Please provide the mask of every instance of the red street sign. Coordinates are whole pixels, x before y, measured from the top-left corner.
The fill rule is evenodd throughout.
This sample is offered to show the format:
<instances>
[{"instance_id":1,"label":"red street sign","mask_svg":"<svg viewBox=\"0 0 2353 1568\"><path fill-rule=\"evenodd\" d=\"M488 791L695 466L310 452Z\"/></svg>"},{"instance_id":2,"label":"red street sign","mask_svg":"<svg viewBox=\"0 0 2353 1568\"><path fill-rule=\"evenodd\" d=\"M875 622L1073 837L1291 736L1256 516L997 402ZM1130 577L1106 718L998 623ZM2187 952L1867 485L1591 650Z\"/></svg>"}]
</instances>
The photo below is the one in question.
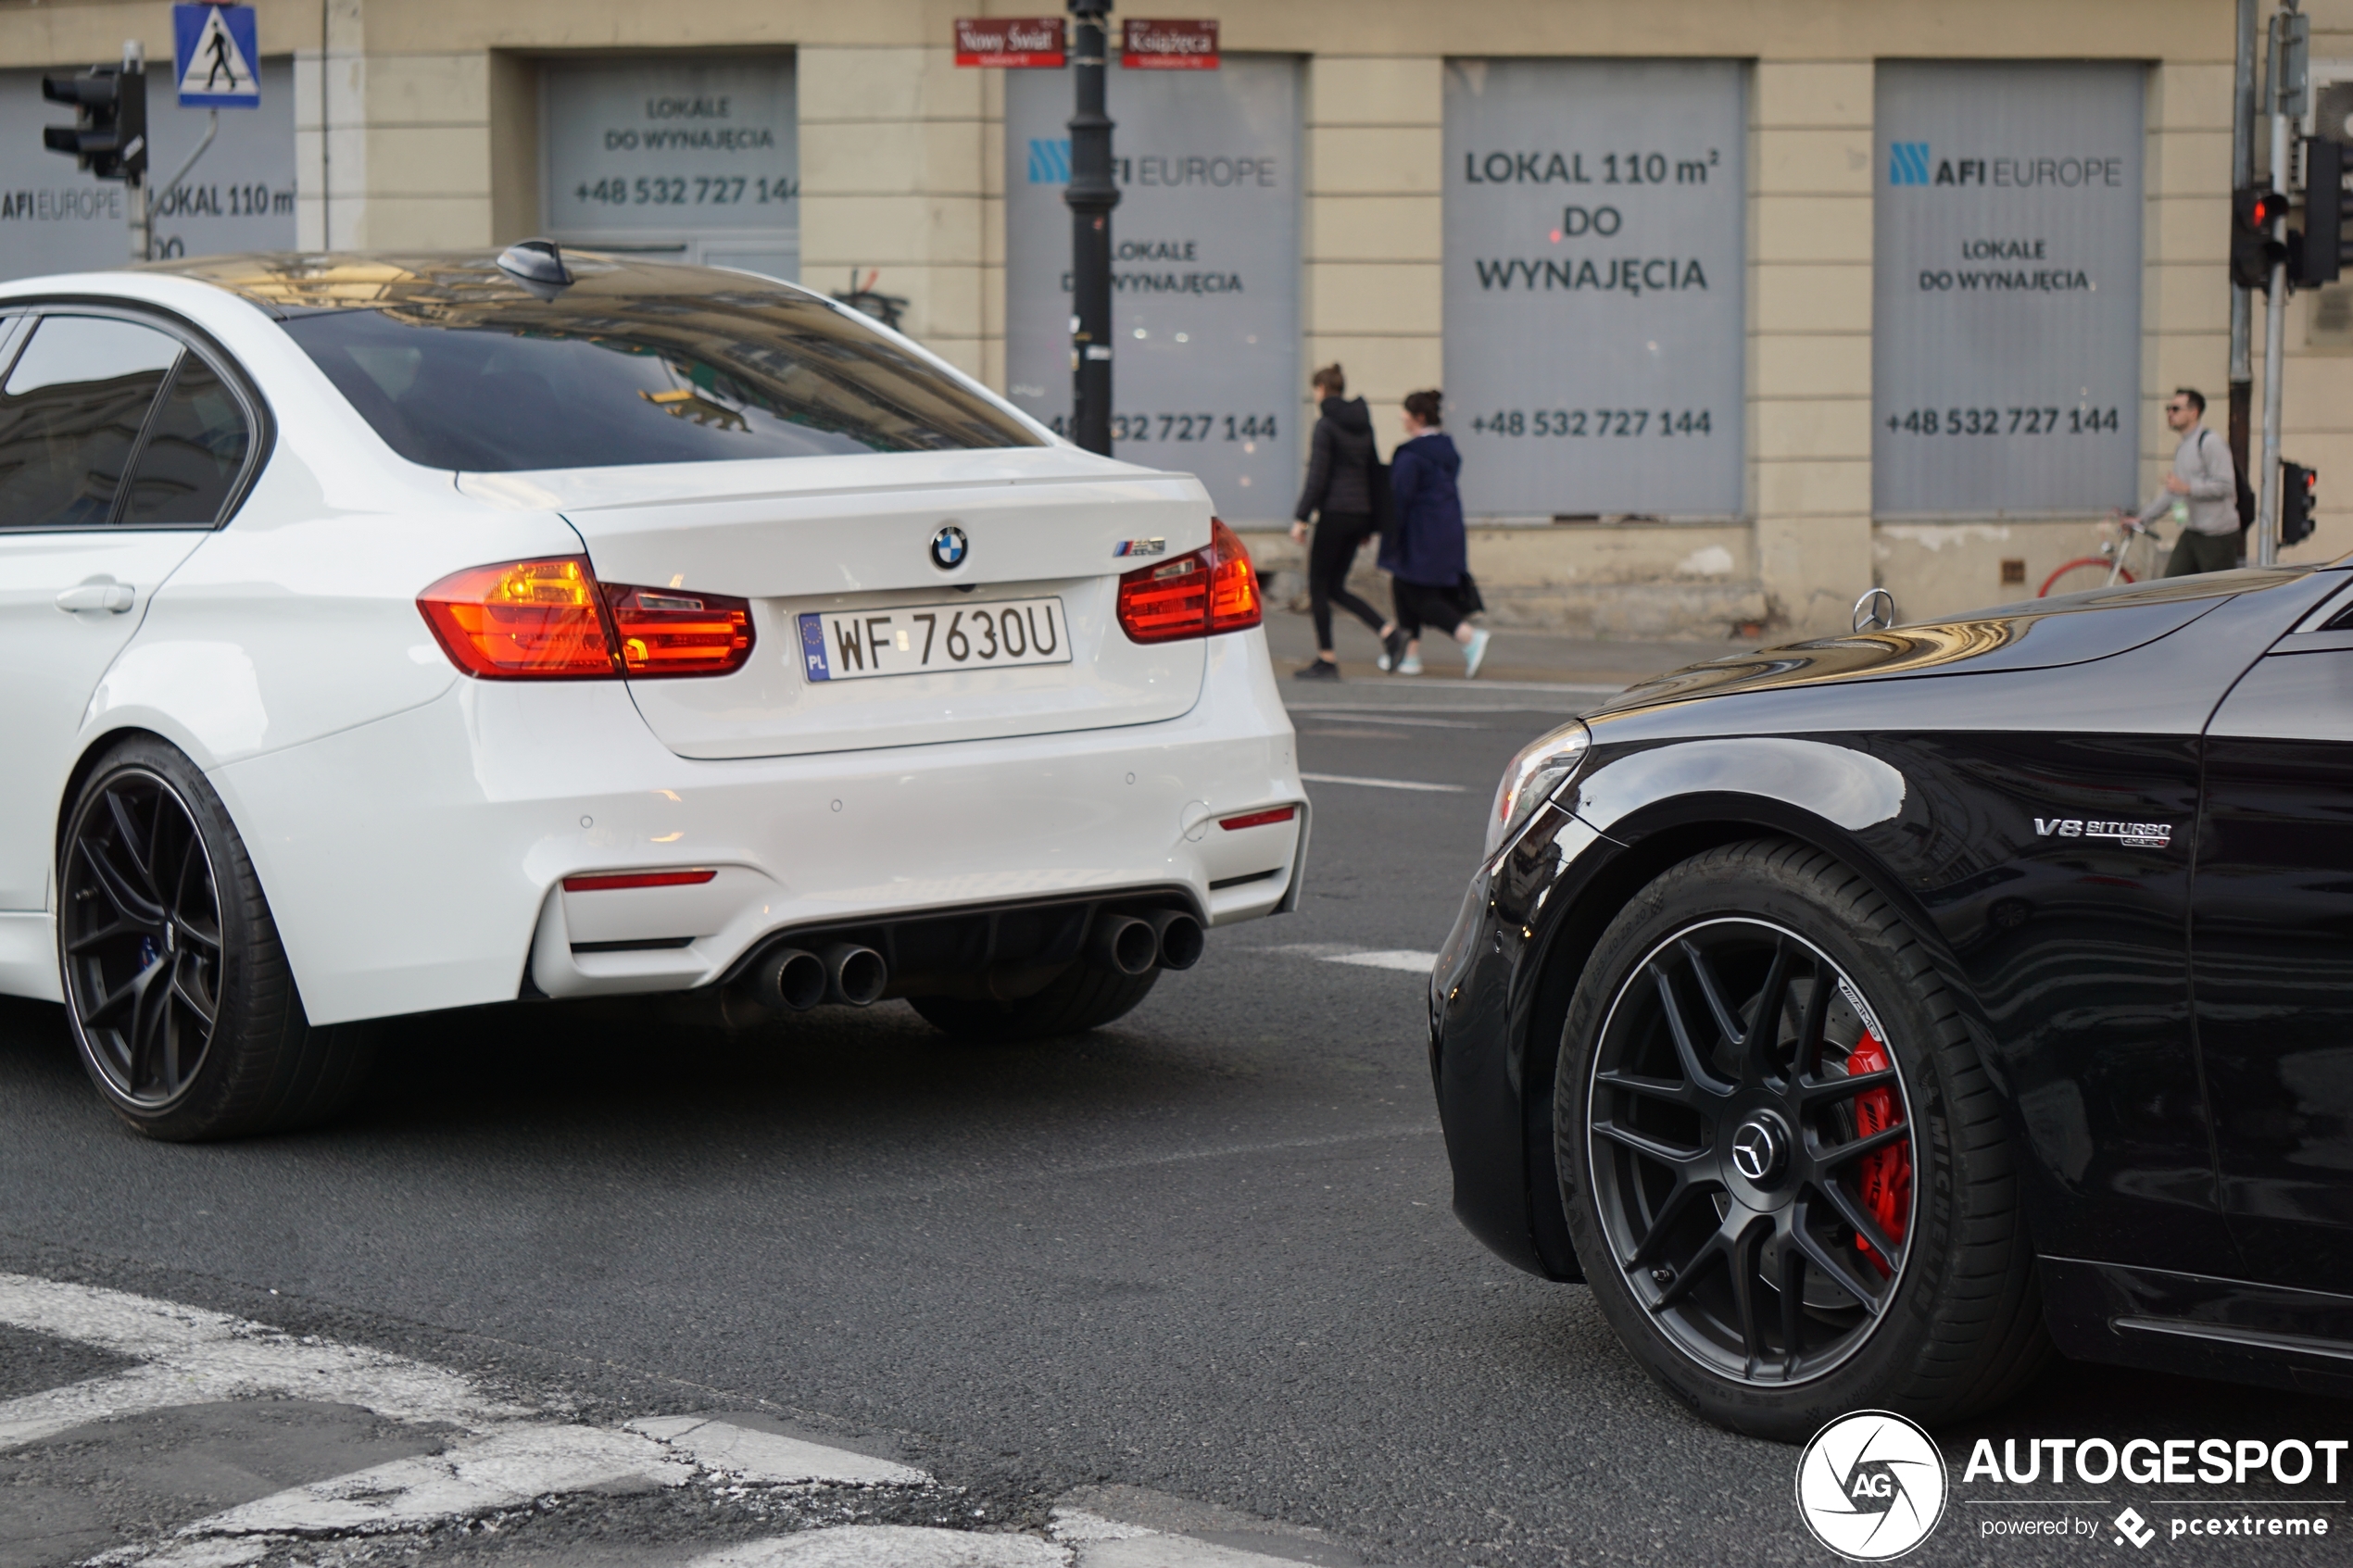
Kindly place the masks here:
<instances>
[{"instance_id":1,"label":"red street sign","mask_svg":"<svg viewBox=\"0 0 2353 1568\"><path fill-rule=\"evenodd\" d=\"M1063 68L1065 64L1063 19L1052 18L960 18L955 19L955 64L959 67L1017 68Z\"/></svg>"},{"instance_id":2,"label":"red street sign","mask_svg":"<svg viewBox=\"0 0 2353 1568\"><path fill-rule=\"evenodd\" d=\"M1124 24L1123 67L1137 69L1215 69L1219 67L1219 23L1215 19L1180 20L1129 19Z\"/></svg>"}]
</instances>

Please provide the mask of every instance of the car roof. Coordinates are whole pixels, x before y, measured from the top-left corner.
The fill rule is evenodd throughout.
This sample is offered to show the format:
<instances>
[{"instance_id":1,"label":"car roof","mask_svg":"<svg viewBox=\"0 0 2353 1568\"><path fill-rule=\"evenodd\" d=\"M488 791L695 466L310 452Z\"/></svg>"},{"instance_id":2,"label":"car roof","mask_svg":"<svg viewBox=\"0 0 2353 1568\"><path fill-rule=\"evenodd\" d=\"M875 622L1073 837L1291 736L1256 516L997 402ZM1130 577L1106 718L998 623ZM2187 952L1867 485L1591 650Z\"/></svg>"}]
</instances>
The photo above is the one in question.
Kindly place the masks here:
<instances>
[{"instance_id":1,"label":"car roof","mask_svg":"<svg viewBox=\"0 0 2353 1568\"><path fill-rule=\"evenodd\" d=\"M593 308L596 300L647 296L713 296L713 303L749 303L748 296L782 293L832 306L824 296L784 281L747 272L566 248L561 257L575 281L559 294L500 269L495 248L443 253L370 254L331 251L244 253L137 264L125 271L166 274L213 285L279 317L326 310L362 308L404 308L462 326L468 307L510 307L559 300L568 308Z\"/></svg>"}]
</instances>

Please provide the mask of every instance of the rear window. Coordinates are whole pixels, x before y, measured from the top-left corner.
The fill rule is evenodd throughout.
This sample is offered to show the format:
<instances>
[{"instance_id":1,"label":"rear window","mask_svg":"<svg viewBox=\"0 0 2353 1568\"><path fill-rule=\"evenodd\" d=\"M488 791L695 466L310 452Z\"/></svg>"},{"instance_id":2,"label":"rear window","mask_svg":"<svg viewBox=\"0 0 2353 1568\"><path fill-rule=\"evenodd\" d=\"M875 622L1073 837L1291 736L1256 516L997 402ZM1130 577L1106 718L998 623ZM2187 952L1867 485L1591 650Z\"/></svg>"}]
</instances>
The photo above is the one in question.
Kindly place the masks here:
<instances>
[{"instance_id":1,"label":"rear window","mask_svg":"<svg viewBox=\"0 0 2353 1568\"><path fill-rule=\"evenodd\" d=\"M388 445L408 459L437 469L497 471L870 453L1032 446L1044 444L1013 416L856 320L809 296L749 287L739 292L622 295L572 292L546 301L530 298L318 310L289 316L283 325Z\"/></svg>"}]
</instances>

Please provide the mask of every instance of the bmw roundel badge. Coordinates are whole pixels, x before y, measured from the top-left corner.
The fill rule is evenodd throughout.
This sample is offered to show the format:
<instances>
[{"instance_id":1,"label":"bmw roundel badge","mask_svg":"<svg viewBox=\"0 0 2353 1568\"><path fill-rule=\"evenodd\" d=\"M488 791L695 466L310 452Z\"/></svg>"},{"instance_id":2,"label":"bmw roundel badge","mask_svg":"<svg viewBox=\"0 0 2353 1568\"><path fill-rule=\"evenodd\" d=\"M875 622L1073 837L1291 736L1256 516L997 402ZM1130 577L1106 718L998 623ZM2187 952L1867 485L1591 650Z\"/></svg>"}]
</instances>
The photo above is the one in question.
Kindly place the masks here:
<instances>
[{"instance_id":1,"label":"bmw roundel badge","mask_svg":"<svg viewBox=\"0 0 2353 1568\"><path fill-rule=\"evenodd\" d=\"M962 564L968 552L967 537L962 529L951 524L942 526L935 534L930 545L930 555L935 564L944 570L950 570Z\"/></svg>"}]
</instances>

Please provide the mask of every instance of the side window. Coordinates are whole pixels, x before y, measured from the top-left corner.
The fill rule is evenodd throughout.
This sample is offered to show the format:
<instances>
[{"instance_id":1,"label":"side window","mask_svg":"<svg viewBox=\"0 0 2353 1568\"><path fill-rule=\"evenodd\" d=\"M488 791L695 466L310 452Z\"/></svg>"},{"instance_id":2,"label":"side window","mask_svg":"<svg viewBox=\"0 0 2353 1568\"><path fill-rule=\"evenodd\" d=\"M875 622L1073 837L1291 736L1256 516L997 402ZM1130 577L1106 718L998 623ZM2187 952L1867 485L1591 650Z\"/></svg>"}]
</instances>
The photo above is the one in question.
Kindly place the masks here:
<instances>
[{"instance_id":1,"label":"side window","mask_svg":"<svg viewBox=\"0 0 2353 1568\"><path fill-rule=\"evenodd\" d=\"M42 318L0 388L0 528L97 528L108 523L125 468L155 398L182 348L176 339L155 329L118 319L57 315Z\"/></svg>"},{"instance_id":2,"label":"side window","mask_svg":"<svg viewBox=\"0 0 2353 1568\"><path fill-rule=\"evenodd\" d=\"M245 459L253 436L242 408L212 367L192 351L183 357L135 462L120 521L124 525L210 524L217 520Z\"/></svg>"}]
</instances>

